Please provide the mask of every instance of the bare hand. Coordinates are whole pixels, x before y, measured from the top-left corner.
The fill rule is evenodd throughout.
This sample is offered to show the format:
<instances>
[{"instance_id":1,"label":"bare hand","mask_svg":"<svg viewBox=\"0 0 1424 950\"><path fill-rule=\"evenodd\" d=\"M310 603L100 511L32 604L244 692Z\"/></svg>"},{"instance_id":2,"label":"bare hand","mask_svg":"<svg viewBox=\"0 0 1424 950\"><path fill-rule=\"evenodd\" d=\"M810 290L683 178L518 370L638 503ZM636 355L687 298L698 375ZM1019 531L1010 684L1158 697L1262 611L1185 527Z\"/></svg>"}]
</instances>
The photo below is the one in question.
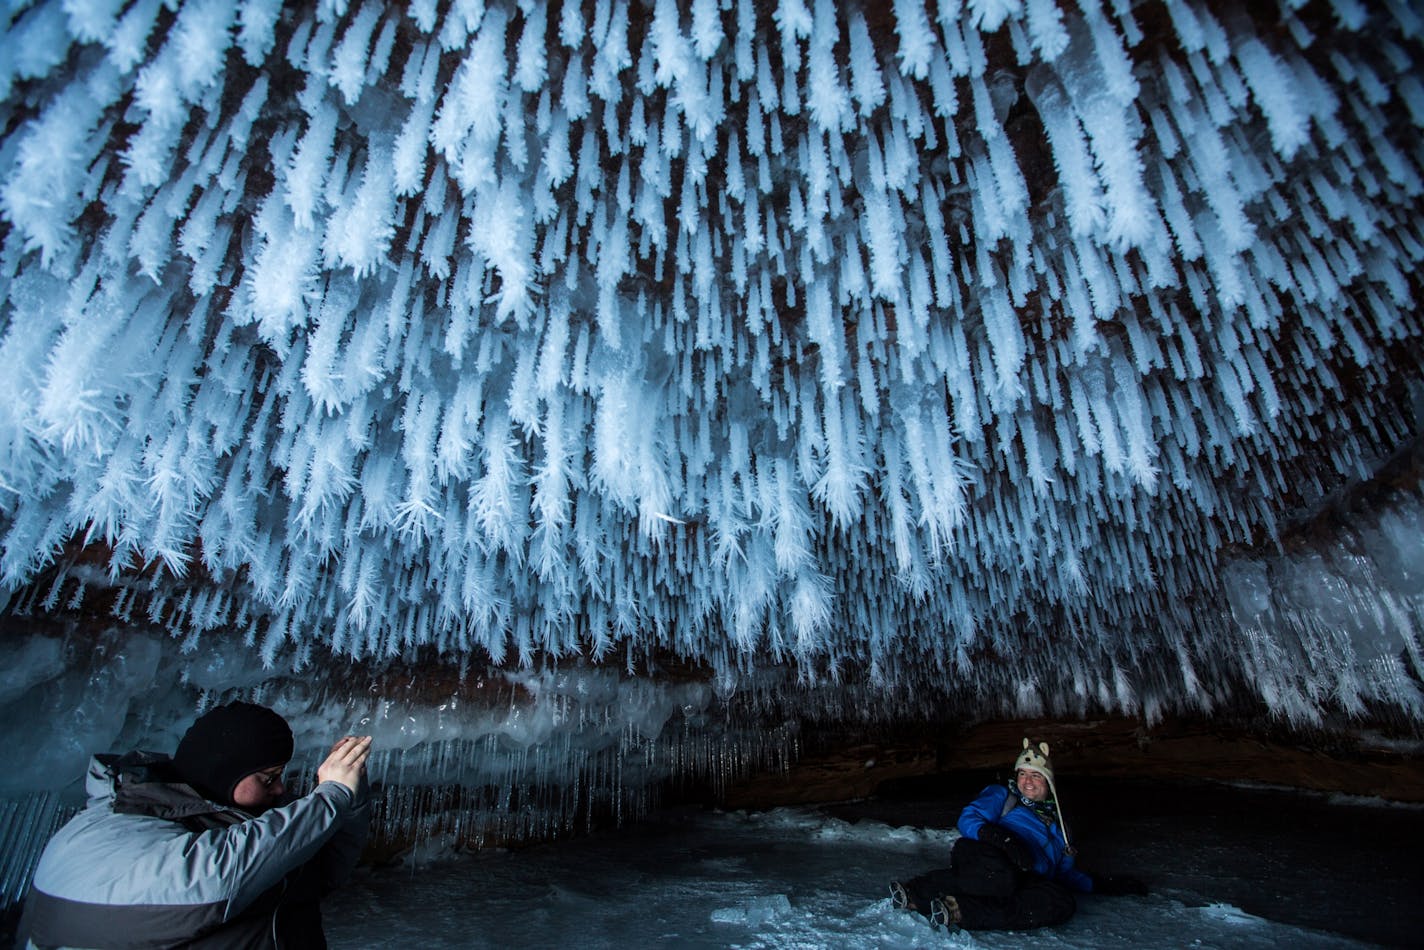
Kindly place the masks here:
<instances>
[{"instance_id":1,"label":"bare hand","mask_svg":"<svg viewBox=\"0 0 1424 950\"><path fill-rule=\"evenodd\" d=\"M346 736L337 741L326 759L317 769L317 782L334 781L346 786L355 795L365 769L365 764L370 754L372 740L370 736L359 737L353 736Z\"/></svg>"}]
</instances>

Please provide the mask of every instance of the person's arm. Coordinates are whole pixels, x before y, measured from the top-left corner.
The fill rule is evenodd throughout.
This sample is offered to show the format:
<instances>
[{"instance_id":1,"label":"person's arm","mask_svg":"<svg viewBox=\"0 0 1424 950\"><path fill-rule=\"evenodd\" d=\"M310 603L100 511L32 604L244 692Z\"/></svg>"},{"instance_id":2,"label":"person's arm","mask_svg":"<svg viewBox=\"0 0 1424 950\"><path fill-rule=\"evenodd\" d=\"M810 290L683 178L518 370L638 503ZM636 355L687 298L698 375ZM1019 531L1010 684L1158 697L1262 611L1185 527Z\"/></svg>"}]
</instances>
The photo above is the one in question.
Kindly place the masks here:
<instances>
[{"instance_id":1,"label":"person's arm","mask_svg":"<svg viewBox=\"0 0 1424 950\"><path fill-rule=\"evenodd\" d=\"M345 826L359 819L361 840L355 846L355 858L359 856L368 811L365 800L357 793L364 789L364 766L370 750L371 737L345 737L337 742L317 772L319 784L311 793L285 806L271 810L257 818L216 831L202 833L198 839L214 837L207 845L211 851L209 871L231 883L225 919L230 919L293 870L312 860ZM349 841L344 844L343 857L351 848Z\"/></svg>"},{"instance_id":2,"label":"person's arm","mask_svg":"<svg viewBox=\"0 0 1424 950\"><path fill-rule=\"evenodd\" d=\"M1089 893L1095 891L1095 879L1076 867L1072 855L1065 854L1061 861L1055 877L1060 882L1080 893Z\"/></svg>"},{"instance_id":3,"label":"person's arm","mask_svg":"<svg viewBox=\"0 0 1424 950\"><path fill-rule=\"evenodd\" d=\"M1010 793L1006 786L989 786L962 811L958 823L959 830L964 835L995 846L1004 852L1014 866L1021 871L1034 870L1040 862L1038 849L1000 822L1006 812L1005 806ZM1047 873L1052 863L1045 863L1039 873Z\"/></svg>"},{"instance_id":4,"label":"person's arm","mask_svg":"<svg viewBox=\"0 0 1424 950\"><path fill-rule=\"evenodd\" d=\"M1004 804L1008 795L1008 789L1003 786L994 785L986 788L968 805L961 811L957 824L958 830L966 837L978 839L983 825L994 823L1002 813Z\"/></svg>"},{"instance_id":5,"label":"person's arm","mask_svg":"<svg viewBox=\"0 0 1424 950\"><path fill-rule=\"evenodd\" d=\"M186 847L184 856L193 876L221 880L227 904L224 919L231 919L291 871L312 859L352 811L353 791L335 781L322 783L309 794L286 805L271 809L259 817L220 829L203 832L195 836Z\"/></svg>"},{"instance_id":6,"label":"person's arm","mask_svg":"<svg viewBox=\"0 0 1424 950\"><path fill-rule=\"evenodd\" d=\"M1106 896L1146 896L1149 892L1147 885L1138 878L1126 875L1106 875L1094 873L1089 875L1091 883L1091 893Z\"/></svg>"},{"instance_id":7,"label":"person's arm","mask_svg":"<svg viewBox=\"0 0 1424 950\"><path fill-rule=\"evenodd\" d=\"M317 877L322 897L346 883L363 851L369 834L370 817L369 784L364 773L359 781L351 813L339 827L315 859Z\"/></svg>"}]
</instances>

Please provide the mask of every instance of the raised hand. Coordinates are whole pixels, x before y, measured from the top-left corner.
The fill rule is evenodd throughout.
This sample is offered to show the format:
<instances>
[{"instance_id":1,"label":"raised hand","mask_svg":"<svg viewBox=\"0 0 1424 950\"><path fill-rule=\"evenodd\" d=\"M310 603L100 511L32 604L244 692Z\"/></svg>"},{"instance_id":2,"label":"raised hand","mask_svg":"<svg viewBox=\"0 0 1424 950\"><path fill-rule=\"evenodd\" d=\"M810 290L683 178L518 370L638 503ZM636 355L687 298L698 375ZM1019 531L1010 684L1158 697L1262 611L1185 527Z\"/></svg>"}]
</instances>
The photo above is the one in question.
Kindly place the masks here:
<instances>
[{"instance_id":1,"label":"raised hand","mask_svg":"<svg viewBox=\"0 0 1424 950\"><path fill-rule=\"evenodd\" d=\"M346 735L334 744L328 756L318 768L317 773L318 782L335 781L345 786L355 794L370 753L372 740L370 736L359 737Z\"/></svg>"}]
</instances>

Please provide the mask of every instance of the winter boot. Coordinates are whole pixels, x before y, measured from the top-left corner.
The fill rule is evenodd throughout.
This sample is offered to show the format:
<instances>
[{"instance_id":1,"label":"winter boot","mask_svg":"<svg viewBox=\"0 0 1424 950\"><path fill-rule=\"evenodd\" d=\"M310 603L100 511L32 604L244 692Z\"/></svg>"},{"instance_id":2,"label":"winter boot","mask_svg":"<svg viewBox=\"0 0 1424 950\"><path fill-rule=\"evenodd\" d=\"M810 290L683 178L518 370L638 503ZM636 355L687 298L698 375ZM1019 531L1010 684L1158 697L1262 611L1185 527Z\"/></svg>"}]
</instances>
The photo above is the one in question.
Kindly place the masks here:
<instances>
[{"instance_id":1,"label":"winter boot","mask_svg":"<svg viewBox=\"0 0 1424 950\"><path fill-rule=\"evenodd\" d=\"M892 900L892 904L895 909L901 910L912 909L911 904L910 897L906 889L902 883L898 881L892 881L889 885Z\"/></svg>"},{"instance_id":2,"label":"winter boot","mask_svg":"<svg viewBox=\"0 0 1424 950\"><path fill-rule=\"evenodd\" d=\"M962 916L959 905L955 897L951 895L944 895L931 902L930 919L933 925L944 927L952 931L958 929Z\"/></svg>"}]
</instances>

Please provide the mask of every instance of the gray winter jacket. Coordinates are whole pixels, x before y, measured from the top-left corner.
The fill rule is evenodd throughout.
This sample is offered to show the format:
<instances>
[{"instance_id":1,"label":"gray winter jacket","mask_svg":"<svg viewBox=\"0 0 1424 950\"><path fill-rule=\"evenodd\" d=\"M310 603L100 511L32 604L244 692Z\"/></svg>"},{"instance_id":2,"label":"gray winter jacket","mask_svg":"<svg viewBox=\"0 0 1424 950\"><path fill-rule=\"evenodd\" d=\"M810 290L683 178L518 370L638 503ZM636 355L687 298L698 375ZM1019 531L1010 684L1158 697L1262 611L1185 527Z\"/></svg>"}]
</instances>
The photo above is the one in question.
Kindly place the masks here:
<instances>
[{"instance_id":1,"label":"gray winter jacket","mask_svg":"<svg viewBox=\"0 0 1424 950\"><path fill-rule=\"evenodd\" d=\"M323 782L307 795L254 816L242 810L209 802L173 775L167 756L134 752L124 757L96 756L87 777L88 806L57 832L41 856L20 927L21 947L323 947L318 900L345 879L359 857L367 833L369 808L364 787L355 795L341 783Z\"/></svg>"}]
</instances>

